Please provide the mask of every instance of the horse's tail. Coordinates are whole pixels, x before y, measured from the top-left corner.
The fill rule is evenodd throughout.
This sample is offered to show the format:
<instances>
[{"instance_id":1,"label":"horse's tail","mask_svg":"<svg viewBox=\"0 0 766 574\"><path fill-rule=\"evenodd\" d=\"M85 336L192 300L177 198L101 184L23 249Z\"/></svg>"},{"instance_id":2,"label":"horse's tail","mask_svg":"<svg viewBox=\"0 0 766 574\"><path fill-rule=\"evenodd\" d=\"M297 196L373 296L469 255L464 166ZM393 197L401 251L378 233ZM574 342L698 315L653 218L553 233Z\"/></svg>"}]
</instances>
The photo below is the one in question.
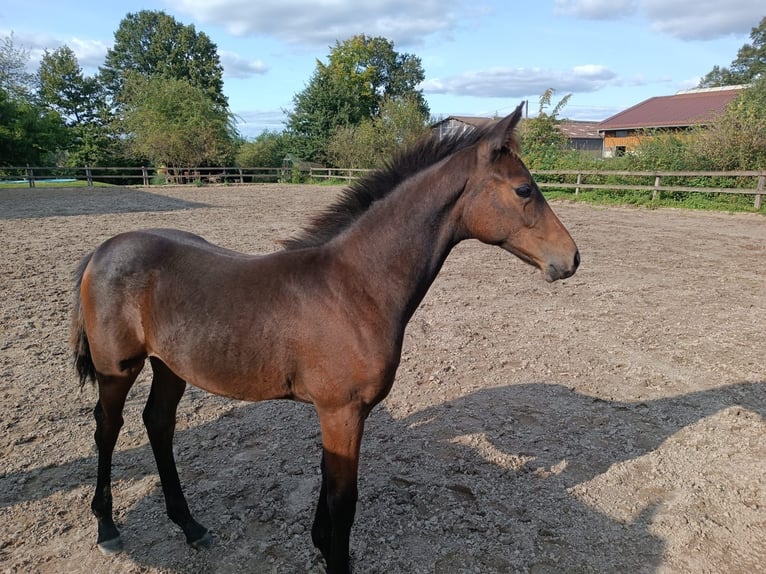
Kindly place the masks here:
<instances>
[{"instance_id":1,"label":"horse's tail","mask_svg":"<svg viewBox=\"0 0 766 574\"><path fill-rule=\"evenodd\" d=\"M79 376L81 388L89 379L93 384L96 380L95 373L95 367L92 360L88 338L86 333L81 301L81 285L84 272L92 256L92 253L82 259L74 274L75 287L74 288L70 330L70 347L72 351L74 366Z\"/></svg>"}]
</instances>

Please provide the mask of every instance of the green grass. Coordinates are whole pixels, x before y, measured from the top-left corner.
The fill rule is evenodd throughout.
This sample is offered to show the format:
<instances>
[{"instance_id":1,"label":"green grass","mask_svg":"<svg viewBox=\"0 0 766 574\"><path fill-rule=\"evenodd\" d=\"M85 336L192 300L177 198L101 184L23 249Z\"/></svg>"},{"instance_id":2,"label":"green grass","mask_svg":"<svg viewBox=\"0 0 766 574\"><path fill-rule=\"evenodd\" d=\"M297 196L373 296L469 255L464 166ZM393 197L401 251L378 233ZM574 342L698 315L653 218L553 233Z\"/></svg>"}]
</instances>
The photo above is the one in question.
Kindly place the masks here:
<instances>
[{"instance_id":1,"label":"green grass","mask_svg":"<svg viewBox=\"0 0 766 574\"><path fill-rule=\"evenodd\" d=\"M48 182L44 180L35 180L35 188L46 187L87 187L87 180L79 180L72 182ZM0 182L0 189L8 189L29 188L29 184L25 182L23 183L14 183ZM111 187L112 184L97 182L93 182L93 187Z\"/></svg>"}]
</instances>

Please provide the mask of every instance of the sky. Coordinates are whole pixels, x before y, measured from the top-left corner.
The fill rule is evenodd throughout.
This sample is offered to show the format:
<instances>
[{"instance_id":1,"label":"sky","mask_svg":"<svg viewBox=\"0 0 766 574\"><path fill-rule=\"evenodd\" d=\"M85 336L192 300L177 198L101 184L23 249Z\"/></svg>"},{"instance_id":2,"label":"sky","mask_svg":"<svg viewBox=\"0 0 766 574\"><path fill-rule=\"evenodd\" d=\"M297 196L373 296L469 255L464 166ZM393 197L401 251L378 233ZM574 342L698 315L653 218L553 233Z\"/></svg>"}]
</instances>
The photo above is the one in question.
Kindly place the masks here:
<instances>
[{"instance_id":1,"label":"sky","mask_svg":"<svg viewBox=\"0 0 766 574\"><path fill-rule=\"evenodd\" d=\"M0 6L0 38L13 34L14 44L29 51L31 71L36 71L41 55L65 44L74 51L86 76L97 73L122 19L128 14L150 9L162 11L208 35L218 48L224 71L224 92L243 136L253 138L264 130L283 130L286 111L311 79L318 61L326 62L334 45L355 35L382 36L393 42L395 51L420 57L426 80L420 85L433 116L492 116L509 114L521 101L528 100L530 116L538 112L540 95L548 88L555 89L554 103L567 94L572 94L560 116L580 120L602 120L648 98L692 88L716 65L728 67L766 13L764 0L339 0L83 0L75 2L24 0L4 0Z\"/></svg>"}]
</instances>

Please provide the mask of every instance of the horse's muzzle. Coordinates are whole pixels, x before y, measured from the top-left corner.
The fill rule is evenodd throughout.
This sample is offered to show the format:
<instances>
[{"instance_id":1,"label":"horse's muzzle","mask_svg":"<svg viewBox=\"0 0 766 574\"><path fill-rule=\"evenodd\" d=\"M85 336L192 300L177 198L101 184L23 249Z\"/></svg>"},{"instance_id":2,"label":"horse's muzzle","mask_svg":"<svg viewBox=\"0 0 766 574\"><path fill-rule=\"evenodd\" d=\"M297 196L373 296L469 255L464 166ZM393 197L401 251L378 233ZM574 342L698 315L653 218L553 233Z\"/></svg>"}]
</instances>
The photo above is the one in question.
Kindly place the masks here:
<instances>
[{"instance_id":1,"label":"horse's muzzle","mask_svg":"<svg viewBox=\"0 0 766 574\"><path fill-rule=\"evenodd\" d=\"M562 279L566 279L574 274L579 266L580 262L580 257L579 250L576 250L572 259L569 263L549 263L543 270L543 274L546 281L551 282Z\"/></svg>"}]
</instances>

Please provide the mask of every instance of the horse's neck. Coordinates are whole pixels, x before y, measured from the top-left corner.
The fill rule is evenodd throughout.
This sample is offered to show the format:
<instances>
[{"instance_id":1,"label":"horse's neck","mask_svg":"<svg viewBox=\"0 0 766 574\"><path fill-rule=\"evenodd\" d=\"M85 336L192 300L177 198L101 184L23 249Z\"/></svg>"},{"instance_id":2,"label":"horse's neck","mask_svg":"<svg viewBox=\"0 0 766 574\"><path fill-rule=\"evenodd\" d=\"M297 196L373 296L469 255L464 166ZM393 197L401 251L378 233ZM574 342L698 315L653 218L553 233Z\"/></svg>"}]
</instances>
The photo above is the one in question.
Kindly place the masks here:
<instances>
[{"instance_id":1,"label":"horse's neck","mask_svg":"<svg viewBox=\"0 0 766 574\"><path fill-rule=\"evenodd\" d=\"M397 314L406 323L425 295L450 251L459 239L455 234L452 208L456 203L465 182L452 170L446 170L446 161L403 183L393 194L371 208L341 239L339 247L346 262L358 267L358 276L365 282L364 291L392 315ZM448 171L454 175L447 176Z\"/></svg>"}]
</instances>

